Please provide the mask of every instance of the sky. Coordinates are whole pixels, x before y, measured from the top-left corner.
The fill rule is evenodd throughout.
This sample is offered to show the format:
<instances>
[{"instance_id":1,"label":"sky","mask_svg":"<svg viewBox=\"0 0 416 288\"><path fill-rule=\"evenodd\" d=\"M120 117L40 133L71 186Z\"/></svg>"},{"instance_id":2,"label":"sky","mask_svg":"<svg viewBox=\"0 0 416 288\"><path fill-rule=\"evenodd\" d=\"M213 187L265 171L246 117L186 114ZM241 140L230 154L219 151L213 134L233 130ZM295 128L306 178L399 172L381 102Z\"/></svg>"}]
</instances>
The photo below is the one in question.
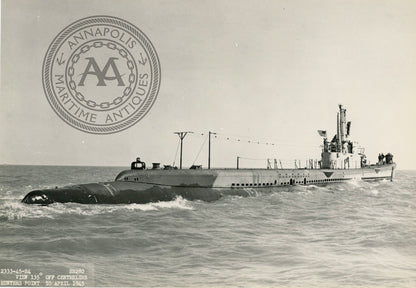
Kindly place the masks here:
<instances>
[{"instance_id":1,"label":"sky","mask_svg":"<svg viewBox=\"0 0 416 288\"><path fill-rule=\"evenodd\" d=\"M241 156L241 167L265 167L267 158L282 159L283 163L291 163L295 160L319 159L322 140L316 130L327 130L331 136L336 133L336 114L340 103L346 108L348 121L352 121L351 138L365 147L368 159L374 164L379 153L391 152L400 169L416 169L416 155L414 151L416 76L416 1L353 0L227 1L88 1L2 0L1 8L0 164L128 166L138 155L147 163L179 164L177 131L194 131L184 139L183 160L184 168L196 163L207 167L207 132L219 133L212 138L211 167L235 167L236 157ZM79 131L62 121L49 105L42 87L42 62L50 43L63 28L79 19L96 15L107 15L121 18L133 24L146 34L157 51L161 66L161 85L156 102L145 117L129 129L111 135L94 135Z\"/></svg>"}]
</instances>

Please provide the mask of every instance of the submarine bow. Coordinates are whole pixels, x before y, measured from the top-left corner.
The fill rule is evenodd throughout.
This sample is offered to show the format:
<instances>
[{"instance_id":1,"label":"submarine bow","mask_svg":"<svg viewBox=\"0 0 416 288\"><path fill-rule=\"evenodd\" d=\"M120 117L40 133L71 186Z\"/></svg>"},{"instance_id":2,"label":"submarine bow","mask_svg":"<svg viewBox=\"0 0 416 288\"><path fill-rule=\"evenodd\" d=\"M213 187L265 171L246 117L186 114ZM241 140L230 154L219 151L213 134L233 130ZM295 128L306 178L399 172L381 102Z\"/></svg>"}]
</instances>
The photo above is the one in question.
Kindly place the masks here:
<instances>
[{"instance_id":1,"label":"submarine bow","mask_svg":"<svg viewBox=\"0 0 416 288\"><path fill-rule=\"evenodd\" d=\"M158 186L149 184L122 182L114 181L116 182L97 183L83 184L52 189L44 189L31 191L23 198L22 202L28 204L48 205L57 202L63 203L72 202L84 204L128 204L133 203L140 204L144 204L152 202L171 201L179 197L189 200L199 200L211 202L219 199L225 195L250 196L248 191L240 190L222 190L210 188L194 187L184 187Z\"/></svg>"}]
</instances>

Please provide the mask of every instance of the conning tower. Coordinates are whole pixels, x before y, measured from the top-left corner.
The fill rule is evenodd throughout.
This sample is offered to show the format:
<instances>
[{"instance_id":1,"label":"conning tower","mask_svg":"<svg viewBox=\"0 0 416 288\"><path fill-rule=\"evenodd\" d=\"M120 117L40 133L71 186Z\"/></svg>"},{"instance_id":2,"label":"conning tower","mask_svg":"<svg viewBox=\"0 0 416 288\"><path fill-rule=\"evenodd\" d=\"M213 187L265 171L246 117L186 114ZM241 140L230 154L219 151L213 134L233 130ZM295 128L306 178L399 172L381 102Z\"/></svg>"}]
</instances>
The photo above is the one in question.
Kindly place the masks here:
<instances>
[{"instance_id":1,"label":"conning tower","mask_svg":"<svg viewBox=\"0 0 416 288\"><path fill-rule=\"evenodd\" d=\"M339 105L339 111L337 114L337 133L329 143L326 137L326 131L319 132L320 135L324 137L324 143L321 158L321 169L350 169L362 167L366 165L366 157L364 154L364 149L358 146L358 143L350 140L351 121L347 122L346 113L346 109L341 105Z\"/></svg>"}]
</instances>

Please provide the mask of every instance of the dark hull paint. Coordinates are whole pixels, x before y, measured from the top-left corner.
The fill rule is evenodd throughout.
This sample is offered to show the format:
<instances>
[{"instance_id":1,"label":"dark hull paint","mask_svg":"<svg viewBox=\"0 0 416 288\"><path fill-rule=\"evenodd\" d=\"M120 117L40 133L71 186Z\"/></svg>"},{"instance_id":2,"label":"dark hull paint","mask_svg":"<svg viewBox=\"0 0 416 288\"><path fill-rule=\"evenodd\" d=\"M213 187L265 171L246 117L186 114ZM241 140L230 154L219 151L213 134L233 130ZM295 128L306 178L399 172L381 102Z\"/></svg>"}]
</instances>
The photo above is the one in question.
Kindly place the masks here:
<instances>
[{"instance_id":1,"label":"dark hull paint","mask_svg":"<svg viewBox=\"0 0 416 288\"><path fill-rule=\"evenodd\" d=\"M246 197L253 193L245 190L205 188L191 187L180 187L158 186L140 183L122 182L109 182L105 183L98 183L84 184L52 189L36 190L28 193L21 202L28 204L34 204L47 205L56 202L64 203L69 202L74 202L84 204L128 204L132 203L143 204L152 202L171 201L179 197L189 200L200 200L209 202L217 200L224 196L231 195Z\"/></svg>"}]
</instances>

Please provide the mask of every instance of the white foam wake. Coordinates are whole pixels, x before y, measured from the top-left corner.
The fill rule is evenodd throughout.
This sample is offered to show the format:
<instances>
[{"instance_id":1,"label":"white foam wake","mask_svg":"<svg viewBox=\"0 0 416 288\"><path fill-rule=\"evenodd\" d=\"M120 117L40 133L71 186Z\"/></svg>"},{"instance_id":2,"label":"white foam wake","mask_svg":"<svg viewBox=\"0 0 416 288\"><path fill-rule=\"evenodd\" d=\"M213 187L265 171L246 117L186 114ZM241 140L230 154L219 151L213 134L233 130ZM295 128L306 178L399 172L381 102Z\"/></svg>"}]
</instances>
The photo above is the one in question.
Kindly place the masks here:
<instances>
[{"instance_id":1,"label":"white foam wake","mask_svg":"<svg viewBox=\"0 0 416 288\"><path fill-rule=\"evenodd\" d=\"M193 208L190 202L183 198L179 196L174 200L172 201L167 201L151 203L143 204L134 204L124 205L124 208L130 210L135 210L148 211L166 209L178 209L193 210Z\"/></svg>"},{"instance_id":2,"label":"white foam wake","mask_svg":"<svg viewBox=\"0 0 416 288\"><path fill-rule=\"evenodd\" d=\"M32 218L50 218L52 219L59 215L75 215L90 216L117 212L125 210L138 211L155 211L165 209L174 209L193 210L191 202L181 197L177 197L175 200L171 201L142 204L114 204L108 205L104 204L94 205L90 205L74 203L54 203L48 206L30 205L24 204L19 201L13 200L7 200L1 207L0 211L4 219L9 220L16 220Z\"/></svg>"}]
</instances>

